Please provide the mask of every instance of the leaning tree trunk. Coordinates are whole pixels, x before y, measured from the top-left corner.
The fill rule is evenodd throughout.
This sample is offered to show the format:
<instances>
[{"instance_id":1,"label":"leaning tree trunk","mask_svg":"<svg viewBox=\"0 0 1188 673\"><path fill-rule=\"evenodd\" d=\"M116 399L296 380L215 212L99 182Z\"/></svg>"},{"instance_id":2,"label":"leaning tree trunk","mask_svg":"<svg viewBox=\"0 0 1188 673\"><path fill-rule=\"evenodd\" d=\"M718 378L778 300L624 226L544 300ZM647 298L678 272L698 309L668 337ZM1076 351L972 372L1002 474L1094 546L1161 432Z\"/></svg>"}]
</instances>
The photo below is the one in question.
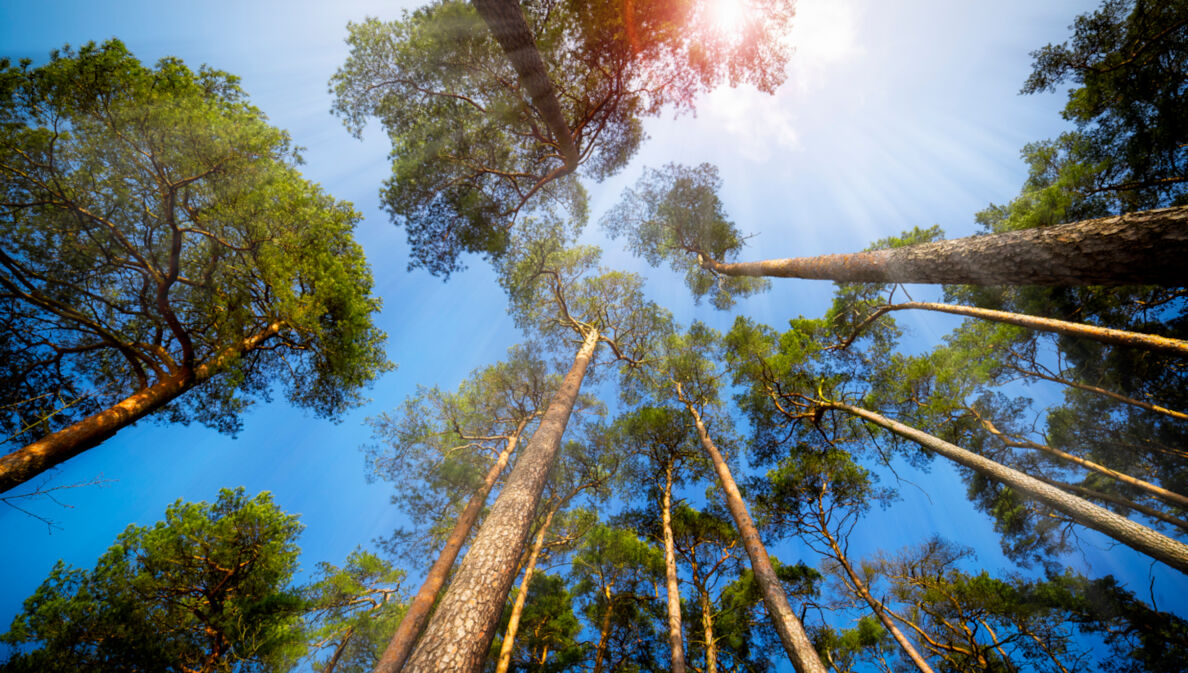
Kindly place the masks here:
<instances>
[{"instance_id":1,"label":"leaning tree trunk","mask_svg":"<svg viewBox=\"0 0 1188 673\"><path fill-rule=\"evenodd\" d=\"M508 439L505 447L489 470L480 488L472 495L438 557L430 568L425 580L410 604L399 626L374 669L376 673L398 673L403 667L426 621L438 594L445 582L458 554L480 514L492 489L508 463L511 456L528 421L524 420L519 423L515 433Z\"/></svg>"},{"instance_id":2,"label":"leaning tree trunk","mask_svg":"<svg viewBox=\"0 0 1188 673\"><path fill-rule=\"evenodd\" d=\"M964 316L1027 328L1033 330L1059 334L1064 336L1087 339L1110 345L1136 348L1181 357L1188 357L1188 341L1073 322L976 307L929 302L905 302L897 304L880 306L858 326L842 347L848 346L850 342L870 324L883 315L893 311L918 309Z\"/></svg>"},{"instance_id":3,"label":"leaning tree trunk","mask_svg":"<svg viewBox=\"0 0 1188 673\"><path fill-rule=\"evenodd\" d=\"M711 459L726 497L727 504L749 557L754 575L760 587L766 608L783 646L791 662L799 673L826 673L826 669L820 660L799 619L792 610L754 523L748 512L739 490L725 461L710 437L699 412L685 397L679 383L675 385L679 397L693 418L701 444Z\"/></svg>"},{"instance_id":4,"label":"leaning tree trunk","mask_svg":"<svg viewBox=\"0 0 1188 673\"><path fill-rule=\"evenodd\" d=\"M1033 499L1068 516L1075 522L1098 531L1142 553L1159 560L1184 573L1188 573L1188 546L1144 526L1030 476L916 429L867 410L838 402L823 402L820 406L825 409L838 409L873 423L1000 483L1029 496Z\"/></svg>"},{"instance_id":5,"label":"leaning tree trunk","mask_svg":"<svg viewBox=\"0 0 1188 673\"><path fill-rule=\"evenodd\" d=\"M1179 420L1188 420L1188 413L1173 410L1098 387L1032 370L1022 368L1012 364L1005 364L1006 367L1026 376L1030 376L1101 395L1120 402L1146 410L1166 415Z\"/></svg>"},{"instance_id":6,"label":"leaning tree trunk","mask_svg":"<svg viewBox=\"0 0 1188 673\"><path fill-rule=\"evenodd\" d=\"M818 520L820 530L825 537L834 556L843 570L851 585L897 642L903 651L921 673L934 673L934 671L906 636L898 627L887 612L882 602L877 600L871 593L865 582L857 575L837 541L830 532L823 511L818 509Z\"/></svg>"},{"instance_id":7,"label":"leaning tree trunk","mask_svg":"<svg viewBox=\"0 0 1188 673\"><path fill-rule=\"evenodd\" d=\"M474 6L482 17L518 75L522 85L554 137L564 158L565 172L576 171L579 161L579 153L546 68L518 3L514 0L471 0Z\"/></svg>"},{"instance_id":8,"label":"leaning tree trunk","mask_svg":"<svg viewBox=\"0 0 1188 673\"><path fill-rule=\"evenodd\" d=\"M765 276L833 280L838 282L933 283L982 285L1156 285L1177 287L1188 285L1188 215L1188 205L1058 225L857 253L734 263L725 263L703 256L698 259L704 268L728 276Z\"/></svg>"},{"instance_id":9,"label":"leaning tree trunk","mask_svg":"<svg viewBox=\"0 0 1188 673\"><path fill-rule=\"evenodd\" d=\"M558 508L554 507L549 509L542 523L532 546L525 568L519 591L514 601L508 624L506 628L497 663L495 673L506 673L509 669L512 652L532 578L543 547L547 534Z\"/></svg>"},{"instance_id":10,"label":"leaning tree trunk","mask_svg":"<svg viewBox=\"0 0 1188 673\"><path fill-rule=\"evenodd\" d=\"M606 607L600 625L600 637L595 649L595 653L592 670L592 673L602 673L607 648L611 632L612 622L612 617L614 605L612 598L611 586L603 587L603 592L606 603Z\"/></svg>"},{"instance_id":11,"label":"leaning tree trunk","mask_svg":"<svg viewBox=\"0 0 1188 673\"><path fill-rule=\"evenodd\" d=\"M486 657L508 594L549 472L552 467L584 376L598 343L599 332L590 329L560 387L550 402L538 428L523 451L421 637L405 668L410 673L452 672L469 673L480 669Z\"/></svg>"},{"instance_id":12,"label":"leaning tree trunk","mask_svg":"<svg viewBox=\"0 0 1188 673\"><path fill-rule=\"evenodd\" d=\"M222 370L228 362L253 350L278 333L281 327L280 323L273 323L259 333L245 339L234 347L225 349L204 363L190 370L184 369L172 374L107 408L38 440L0 458L0 494L10 490L113 436L117 432L166 405L196 386L200 385Z\"/></svg>"},{"instance_id":13,"label":"leaning tree trunk","mask_svg":"<svg viewBox=\"0 0 1188 673\"><path fill-rule=\"evenodd\" d=\"M668 635L671 654L671 673L685 673L686 665L682 637L680 594L674 550L675 546L672 527L671 510L671 494L673 483L673 466L671 458L666 465L666 480L662 498L662 521L666 578L666 592Z\"/></svg>"}]
</instances>

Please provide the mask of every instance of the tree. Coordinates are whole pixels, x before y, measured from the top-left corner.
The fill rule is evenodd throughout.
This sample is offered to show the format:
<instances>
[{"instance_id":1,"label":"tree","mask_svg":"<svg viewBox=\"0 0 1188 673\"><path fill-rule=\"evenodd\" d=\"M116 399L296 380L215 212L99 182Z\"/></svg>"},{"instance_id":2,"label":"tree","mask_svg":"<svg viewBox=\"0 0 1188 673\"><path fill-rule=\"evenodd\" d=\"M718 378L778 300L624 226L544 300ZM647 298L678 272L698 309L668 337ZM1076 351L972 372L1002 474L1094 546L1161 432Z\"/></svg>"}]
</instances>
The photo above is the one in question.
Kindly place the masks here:
<instances>
[{"instance_id":1,"label":"tree","mask_svg":"<svg viewBox=\"0 0 1188 673\"><path fill-rule=\"evenodd\" d=\"M473 3L479 11L457 0L441 1L389 23L373 19L349 26L351 55L331 81L336 95L335 110L356 134L370 117L378 117L392 140L393 171L382 197L395 223L407 228L414 265L444 276L460 268L459 256L470 251L497 258L508 246L508 232L520 215L549 204L568 203L572 212L584 211L584 198L571 175L581 163L595 180L613 174L626 163L643 139L640 118L657 114L668 105L687 110L697 94L723 82L749 82L770 93L783 79L788 47L782 39L792 16L792 3L785 0L758 1L738 39L721 35L701 4L671 1L624 5L575 2L512 2L493 0Z\"/></svg>"},{"instance_id":2,"label":"tree","mask_svg":"<svg viewBox=\"0 0 1188 673\"><path fill-rule=\"evenodd\" d=\"M435 670L477 670L486 655L512 582L546 481L560 447L561 439L587 370L600 343L607 343L617 360L638 361L665 314L642 297L639 277L612 272L593 275L598 250L585 248L563 249L566 237L556 222L539 222L538 228L522 227L516 256L505 258L502 280L511 292L513 314L522 327L538 332L549 344L571 348L579 341L572 365L546 409L538 427L519 458L407 664L407 670L419 673Z\"/></svg>"},{"instance_id":3,"label":"tree","mask_svg":"<svg viewBox=\"0 0 1188 673\"><path fill-rule=\"evenodd\" d=\"M295 541L302 528L295 517L278 510L267 492L249 499L242 489L221 491L216 503L185 503L179 500L167 509L165 519L150 527L129 526L91 571L71 568L59 561L47 579L27 601L3 640L18 649L3 667L12 671L284 671L303 647L299 626L303 605L301 593L288 585L297 567L298 548Z\"/></svg>"},{"instance_id":4,"label":"tree","mask_svg":"<svg viewBox=\"0 0 1188 673\"><path fill-rule=\"evenodd\" d=\"M416 397L406 400L401 416L382 415L371 421L375 437L384 443L367 450L373 473L397 485L393 501L402 504L414 521L428 523L431 530L449 529L439 552L376 668L387 672L401 670L458 555L480 517L489 496L530 424L534 422L557 385L535 348L517 346L510 351L508 361L473 372L454 394L422 389ZM387 546L412 551L422 545L407 545L409 534L396 534ZM459 512L463 494L470 496Z\"/></svg>"},{"instance_id":5,"label":"tree","mask_svg":"<svg viewBox=\"0 0 1188 673\"><path fill-rule=\"evenodd\" d=\"M857 253L746 262L723 261L736 257L745 239L726 218L716 193L720 183L713 167L688 168L669 164L663 171L647 172L635 190L626 191L623 201L604 222L612 235L628 235L629 246L655 266L663 260L686 272L686 279L697 296L716 288L715 305L730 305L730 293L749 293L764 286L732 279L779 277L882 283L939 283L981 285L1112 285L1147 284L1177 287L1188 285L1188 272L1168 259L1188 253L1188 236L1183 235L1188 209L1180 206L1027 229Z\"/></svg>"},{"instance_id":6,"label":"tree","mask_svg":"<svg viewBox=\"0 0 1188 673\"><path fill-rule=\"evenodd\" d=\"M389 635L403 618L408 608L398 588L406 574L368 552L357 550L350 554L342 569L327 563L319 564L319 579L303 589L305 604L305 632L312 654L314 670L320 673L363 673L373 668L384 650Z\"/></svg>"},{"instance_id":7,"label":"tree","mask_svg":"<svg viewBox=\"0 0 1188 673\"><path fill-rule=\"evenodd\" d=\"M389 366L381 348L383 337L369 318L378 307L362 252L350 235L359 214L301 178L295 167L299 160L286 134L269 126L229 74L204 68L195 73L171 57L146 68L116 40L57 53L42 67L0 62L0 316L3 431L27 445L0 458L0 493L96 445L133 422L161 409L161 420L198 423L234 433L252 396L266 396L276 381L283 382L291 402L330 418L360 402L359 390Z\"/></svg>"}]
</instances>

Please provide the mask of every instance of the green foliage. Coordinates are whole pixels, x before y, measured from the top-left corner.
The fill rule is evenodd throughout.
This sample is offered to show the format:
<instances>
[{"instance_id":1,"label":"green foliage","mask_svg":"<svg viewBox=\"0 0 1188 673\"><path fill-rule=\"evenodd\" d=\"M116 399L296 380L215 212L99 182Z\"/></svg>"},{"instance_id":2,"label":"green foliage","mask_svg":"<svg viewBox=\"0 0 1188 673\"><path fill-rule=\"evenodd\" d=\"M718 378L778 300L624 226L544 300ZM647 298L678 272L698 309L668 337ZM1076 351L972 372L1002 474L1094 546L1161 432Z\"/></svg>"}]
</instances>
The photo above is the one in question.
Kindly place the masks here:
<instances>
[{"instance_id":1,"label":"green foliage","mask_svg":"<svg viewBox=\"0 0 1188 673\"><path fill-rule=\"evenodd\" d=\"M249 401L281 383L294 403L332 417L360 402L359 390L390 366L382 351L383 336L370 321L380 302L371 295L371 276L351 230L360 217L349 204L332 199L297 173L299 159L286 134L268 125L263 114L248 103L234 76L205 68L195 72L171 57L147 68L115 40L54 53L44 66L0 62L0 357L0 388L4 390L0 428L24 442L49 433L169 376L195 376L201 385L169 407L163 417L171 421L196 421L233 433ZM265 335L265 348L245 347L245 339Z\"/></svg>"},{"instance_id":2,"label":"green foliage","mask_svg":"<svg viewBox=\"0 0 1188 673\"><path fill-rule=\"evenodd\" d=\"M165 520L150 527L129 526L91 571L71 568L60 562L26 603L2 641L18 649L3 667L12 671L187 671L191 670L254 671L285 670L302 647L299 625L303 604L300 594L288 586L297 565L298 549L294 541L302 529L296 518L277 509L267 491L250 500L242 489L221 491L215 504L178 502L167 509Z\"/></svg>"},{"instance_id":3,"label":"green foliage","mask_svg":"<svg viewBox=\"0 0 1188 673\"><path fill-rule=\"evenodd\" d=\"M766 290L770 284L768 279L719 275L701 265L707 259L722 262L735 261L743 246L744 238L735 225L727 219L723 206L717 194L722 185L716 167L706 163L694 168L669 163L662 170L646 169L634 188L626 189L620 203L603 217L603 226L613 237L626 236L629 249L655 267L667 262L672 269L684 274L686 284L698 302L708 293L715 308L726 309L734 304L735 299Z\"/></svg>"},{"instance_id":4,"label":"green foliage","mask_svg":"<svg viewBox=\"0 0 1188 673\"><path fill-rule=\"evenodd\" d=\"M336 111L356 134L371 116L379 119L392 141L393 172L382 194L395 223L407 228L414 265L444 276L460 268L459 256L470 251L497 258L508 248L508 231L521 213L560 206L573 212L584 211L584 193L572 176L565 176L559 142L545 131L547 124L522 91L516 73L474 9L459 0L441 0L392 22L371 19L349 26L351 55L332 81ZM744 37L731 44L717 36L703 6L678 0L632 4L533 1L520 3L586 170L597 180L612 174L627 163L644 137L640 118L657 114L665 107L690 108L695 95L722 82L749 82L770 93L783 79L788 47L782 39L793 13L788 0L767 0L755 8Z\"/></svg>"},{"instance_id":5,"label":"green foliage","mask_svg":"<svg viewBox=\"0 0 1188 673\"><path fill-rule=\"evenodd\" d=\"M363 673L373 670L389 640L403 616L406 608L398 588L405 576L404 570L392 569L391 564L368 552L357 550L350 554L342 569L327 563L319 564L319 579L303 589L306 606L306 639L313 651L312 667L317 671L333 670L337 673Z\"/></svg>"},{"instance_id":6,"label":"green foliage","mask_svg":"<svg viewBox=\"0 0 1188 673\"><path fill-rule=\"evenodd\" d=\"M538 572L532 576L512 654L511 671L533 670L547 673L574 670L574 666L584 659L584 648L576 639L583 628L574 611L574 595L568 590L564 577ZM510 608L504 612L504 626L510 613ZM499 641L495 640L493 651L498 653ZM509 605L515 596L514 592L509 598Z\"/></svg>"}]
</instances>

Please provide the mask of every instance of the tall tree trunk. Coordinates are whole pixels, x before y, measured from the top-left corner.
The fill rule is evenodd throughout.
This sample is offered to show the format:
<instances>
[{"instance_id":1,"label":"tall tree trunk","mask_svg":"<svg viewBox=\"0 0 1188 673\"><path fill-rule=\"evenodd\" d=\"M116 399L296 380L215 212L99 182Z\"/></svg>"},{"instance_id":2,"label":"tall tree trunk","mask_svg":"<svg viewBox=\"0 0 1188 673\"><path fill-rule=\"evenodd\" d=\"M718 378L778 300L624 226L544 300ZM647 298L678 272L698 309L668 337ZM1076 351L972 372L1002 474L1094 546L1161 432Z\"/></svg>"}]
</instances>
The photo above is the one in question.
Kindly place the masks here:
<instances>
[{"instance_id":1,"label":"tall tree trunk","mask_svg":"<svg viewBox=\"0 0 1188 673\"><path fill-rule=\"evenodd\" d=\"M472 672L480 670L485 659L519 563L544 486L559 449L562 437L586 371L598 343L599 332L590 329L560 387L552 399L537 429L517 460L509 477L424 631L405 668L411 673Z\"/></svg>"},{"instance_id":2,"label":"tall tree trunk","mask_svg":"<svg viewBox=\"0 0 1188 673\"><path fill-rule=\"evenodd\" d=\"M867 604L883 625L892 635L903 651L921 673L935 673L931 667L887 613L882 602L875 599L864 582L853 569L845 553L829 530L823 509L818 509L818 523L820 530L825 537L834 556L845 573L851 585L859 595Z\"/></svg>"},{"instance_id":3,"label":"tall tree trunk","mask_svg":"<svg viewBox=\"0 0 1188 673\"><path fill-rule=\"evenodd\" d=\"M336 647L331 658L320 673L333 673L346 649L347 646L354 634L354 626L347 628L340 643Z\"/></svg>"},{"instance_id":4,"label":"tall tree trunk","mask_svg":"<svg viewBox=\"0 0 1188 673\"><path fill-rule=\"evenodd\" d=\"M727 504L749 557L754 575L761 590L766 608L783 646L791 662L799 673L825 673L826 669L820 660L800 621L791 608L757 530L725 461L709 436L700 414L692 403L685 398L681 386L676 383L677 397L682 401L693 418L701 444L711 459L726 497Z\"/></svg>"},{"instance_id":5,"label":"tall tree trunk","mask_svg":"<svg viewBox=\"0 0 1188 673\"><path fill-rule=\"evenodd\" d=\"M1188 533L1188 521L1173 516L1154 508L1138 503L1119 495L1095 490L1079 485L1062 482L1041 476L1037 478L1046 483L1071 493L1085 497L1111 503L1143 514L1154 519L1173 525Z\"/></svg>"},{"instance_id":6,"label":"tall tree trunk","mask_svg":"<svg viewBox=\"0 0 1188 673\"><path fill-rule=\"evenodd\" d=\"M374 669L376 673L398 673L403 667L416 642L435 601L455 562L458 554L485 505L491 490L506 467L528 421L524 420L519 423L514 435L507 440L505 447L487 473L481 486L471 497L446 542L440 554L431 567L424 582L413 599L403 619Z\"/></svg>"},{"instance_id":7,"label":"tall tree trunk","mask_svg":"<svg viewBox=\"0 0 1188 673\"><path fill-rule=\"evenodd\" d=\"M1188 420L1188 413L1173 410L1098 387L1054 376L1037 371L1026 369L1010 364L1004 364L1009 368L1026 376L1030 376L1057 383L1105 396L1120 402L1150 411L1163 414L1179 420Z\"/></svg>"},{"instance_id":8,"label":"tall tree trunk","mask_svg":"<svg viewBox=\"0 0 1188 673\"><path fill-rule=\"evenodd\" d=\"M532 577L545 541L549 527L561 503L556 507L550 507L533 543L525 568L519 591L516 596L505 632L496 667L496 673L506 673L509 668L512 651L528 593Z\"/></svg>"},{"instance_id":9,"label":"tall tree trunk","mask_svg":"<svg viewBox=\"0 0 1188 673\"><path fill-rule=\"evenodd\" d=\"M518 3L514 0L472 0L473 5L484 20L520 78L520 82L552 134L564 159L564 171L553 177L576 170L579 162L579 153L546 68Z\"/></svg>"},{"instance_id":10,"label":"tall tree trunk","mask_svg":"<svg viewBox=\"0 0 1188 673\"><path fill-rule=\"evenodd\" d=\"M1142 553L1159 560L1184 573L1188 573L1188 546L1144 526L1030 476L916 429L867 410L838 402L823 402L820 406L827 409L838 409L873 423L1028 496L1068 516L1076 522L1100 532Z\"/></svg>"},{"instance_id":11,"label":"tall tree trunk","mask_svg":"<svg viewBox=\"0 0 1188 673\"><path fill-rule=\"evenodd\" d=\"M1110 345L1135 348L1182 357L1188 356L1188 341L1073 322L969 306L927 302L904 302L897 304L881 306L857 326L842 348L846 347L867 327L884 314L894 311L918 309L964 316L1027 328L1033 330L1059 334L1064 336L1087 339Z\"/></svg>"},{"instance_id":12,"label":"tall tree trunk","mask_svg":"<svg viewBox=\"0 0 1188 673\"><path fill-rule=\"evenodd\" d=\"M705 673L717 673L717 650L713 627L713 614L712 603L708 590L704 587L699 587L698 593L702 616L702 623L705 642Z\"/></svg>"},{"instance_id":13,"label":"tall tree trunk","mask_svg":"<svg viewBox=\"0 0 1188 673\"><path fill-rule=\"evenodd\" d=\"M734 263L724 263L701 255L699 261L704 268L728 276L767 276L832 280L841 282L928 283L983 285L1153 285L1176 287L1188 285L1188 222L1188 205L1051 226L857 253Z\"/></svg>"},{"instance_id":14,"label":"tall tree trunk","mask_svg":"<svg viewBox=\"0 0 1188 673\"><path fill-rule=\"evenodd\" d=\"M1188 510L1188 498L1175 492L1069 453L1044 444L1014 438L998 429L989 419L984 418L974 409L966 407L986 430L995 436L1006 446L1014 448L1023 448L1041 452L1060 460L1074 464L1133 487L1176 507Z\"/></svg>"},{"instance_id":15,"label":"tall tree trunk","mask_svg":"<svg viewBox=\"0 0 1188 673\"><path fill-rule=\"evenodd\" d=\"M685 673L686 665L682 637L680 594L675 557L671 513L671 494L673 483L673 465L670 458L665 466L666 480L662 498L662 521L666 578L668 636L671 654L671 673Z\"/></svg>"},{"instance_id":16,"label":"tall tree trunk","mask_svg":"<svg viewBox=\"0 0 1188 673\"><path fill-rule=\"evenodd\" d=\"M183 369L173 373L150 386L134 393L112 406L25 446L0 458L0 494L10 490L113 436L118 431L166 405L194 387L203 383L222 370L231 359L242 356L277 334L282 326L278 323L273 323L260 332L245 339L235 346L224 350L192 370Z\"/></svg>"},{"instance_id":17,"label":"tall tree trunk","mask_svg":"<svg viewBox=\"0 0 1188 673\"><path fill-rule=\"evenodd\" d=\"M609 586L604 588L604 597L606 601L606 606L603 617L600 624L600 636L596 647L592 673L602 673L605 655L611 631L613 606L611 588Z\"/></svg>"}]
</instances>

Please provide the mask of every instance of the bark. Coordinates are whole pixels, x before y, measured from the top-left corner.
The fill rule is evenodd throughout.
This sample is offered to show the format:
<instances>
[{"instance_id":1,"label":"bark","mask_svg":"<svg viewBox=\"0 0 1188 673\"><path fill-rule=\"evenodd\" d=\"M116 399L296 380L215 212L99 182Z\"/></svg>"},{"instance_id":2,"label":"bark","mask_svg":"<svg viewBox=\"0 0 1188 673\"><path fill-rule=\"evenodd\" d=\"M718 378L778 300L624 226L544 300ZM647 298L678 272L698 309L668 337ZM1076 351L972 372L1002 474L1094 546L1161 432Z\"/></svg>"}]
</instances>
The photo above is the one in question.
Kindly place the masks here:
<instances>
[{"instance_id":1,"label":"bark","mask_svg":"<svg viewBox=\"0 0 1188 673\"><path fill-rule=\"evenodd\" d=\"M958 315L1018 326L1038 331L1049 332L1071 337L1087 339L1110 345L1137 348L1182 357L1188 356L1188 341L1079 323L969 306L924 302L905 302L879 307L855 329L854 334L840 347L845 348L871 323L890 311L917 309Z\"/></svg>"},{"instance_id":2,"label":"bark","mask_svg":"<svg viewBox=\"0 0 1188 673\"><path fill-rule=\"evenodd\" d=\"M599 332L590 329L559 389L552 399L537 429L517 460L510 475L407 663L405 670L415 673L478 671L484 662L519 563L544 486L559 449L562 436L580 389L583 377L598 344Z\"/></svg>"},{"instance_id":3,"label":"bark","mask_svg":"<svg viewBox=\"0 0 1188 673\"><path fill-rule=\"evenodd\" d=\"M1063 490L1085 497L1107 502L1136 511L1154 519L1168 523L1188 532L1188 522L1159 510L1133 501L1120 495L1099 491L1082 486L1063 482L1043 477L1037 477L1042 481Z\"/></svg>"},{"instance_id":4,"label":"bark","mask_svg":"<svg viewBox=\"0 0 1188 673\"><path fill-rule=\"evenodd\" d=\"M1075 522L1098 531L1142 553L1159 560L1184 573L1188 573L1188 546L1144 526L1030 476L916 429L867 410L838 402L825 402L821 406L826 409L838 409L873 423L1034 499L1068 516Z\"/></svg>"},{"instance_id":5,"label":"bark","mask_svg":"<svg viewBox=\"0 0 1188 673\"><path fill-rule=\"evenodd\" d=\"M551 523L558 509L550 508L533 543L525 568L519 591L516 596L505 632L496 667L496 673L506 673L509 669L512 651L528 593L529 586Z\"/></svg>"},{"instance_id":6,"label":"bark","mask_svg":"<svg viewBox=\"0 0 1188 673\"><path fill-rule=\"evenodd\" d=\"M886 612L884 605L873 596L866 585L853 569L847 557L829 530L823 515L819 519L821 531L824 535L833 553L834 557L842 568L854 589L870 608L884 626L888 630L904 652L921 673L934 673L931 667Z\"/></svg>"},{"instance_id":7,"label":"bark","mask_svg":"<svg viewBox=\"0 0 1188 673\"><path fill-rule=\"evenodd\" d=\"M348 644L353 636L354 631L354 627L348 627L345 632L342 639L336 648L331 658L320 673L333 673L337 665L345 651Z\"/></svg>"},{"instance_id":8,"label":"bark","mask_svg":"<svg viewBox=\"0 0 1188 673\"><path fill-rule=\"evenodd\" d=\"M1163 414L1179 420L1188 420L1188 413L1173 410L1126 396L1103 388L1053 376L1037 371L1025 369L1011 364L1006 364L1005 366L1021 374L1034 377L1102 395L1123 403L1154 412Z\"/></svg>"},{"instance_id":9,"label":"bark","mask_svg":"<svg viewBox=\"0 0 1188 673\"><path fill-rule=\"evenodd\" d=\"M0 493L6 492L108 439L120 430L166 405L194 387L203 383L222 370L228 361L247 353L277 334L282 326L278 323L274 323L233 347L225 349L206 362L192 369L181 368L148 387L138 391L109 407L0 458Z\"/></svg>"},{"instance_id":10,"label":"bark","mask_svg":"<svg viewBox=\"0 0 1188 673\"><path fill-rule=\"evenodd\" d=\"M838 282L933 283L980 285L1154 285L1177 287L1188 285L1188 217L1188 205L1024 230L963 238L867 252L735 263L723 263L703 255L698 258L702 267L719 274L735 276L765 276L833 280Z\"/></svg>"},{"instance_id":11,"label":"bark","mask_svg":"<svg viewBox=\"0 0 1188 673\"><path fill-rule=\"evenodd\" d=\"M510 456L514 451L527 421L521 421L514 435L508 439L505 447L487 473L480 488L472 495L440 553L428 572L425 580L410 604L403 619L374 669L375 673L398 673L404 666L431 611L434 602L456 560L458 554L469 535L482 510L492 489L508 463Z\"/></svg>"},{"instance_id":12,"label":"bark","mask_svg":"<svg viewBox=\"0 0 1188 673\"><path fill-rule=\"evenodd\" d=\"M579 155L573 136L530 30L524 18L518 2L514 0L471 0L473 4L486 23L516 72L533 105L540 114L557 142L564 160L566 173L576 170L579 162Z\"/></svg>"},{"instance_id":13,"label":"bark","mask_svg":"<svg viewBox=\"0 0 1188 673\"><path fill-rule=\"evenodd\" d=\"M685 673L686 665L682 639L682 631L679 587L675 557L671 515L671 494L673 482L673 467L671 459L666 465L666 478L662 502L662 521L666 578L668 635L671 654L671 673Z\"/></svg>"},{"instance_id":14,"label":"bark","mask_svg":"<svg viewBox=\"0 0 1188 673\"><path fill-rule=\"evenodd\" d=\"M717 673L717 649L713 629L713 613L712 604L707 590L703 588L698 592L702 615L702 620L705 642L705 673Z\"/></svg>"},{"instance_id":15,"label":"bark","mask_svg":"<svg viewBox=\"0 0 1188 673\"><path fill-rule=\"evenodd\" d=\"M710 457L726 497L727 504L749 557L754 575L759 586L769 615L790 661L799 673L826 673L826 669L820 660L800 621L791 608L757 530L727 465L709 435L700 414L691 402L685 399L680 383L676 384L677 394L693 418L701 444Z\"/></svg>"}]
</instances>

